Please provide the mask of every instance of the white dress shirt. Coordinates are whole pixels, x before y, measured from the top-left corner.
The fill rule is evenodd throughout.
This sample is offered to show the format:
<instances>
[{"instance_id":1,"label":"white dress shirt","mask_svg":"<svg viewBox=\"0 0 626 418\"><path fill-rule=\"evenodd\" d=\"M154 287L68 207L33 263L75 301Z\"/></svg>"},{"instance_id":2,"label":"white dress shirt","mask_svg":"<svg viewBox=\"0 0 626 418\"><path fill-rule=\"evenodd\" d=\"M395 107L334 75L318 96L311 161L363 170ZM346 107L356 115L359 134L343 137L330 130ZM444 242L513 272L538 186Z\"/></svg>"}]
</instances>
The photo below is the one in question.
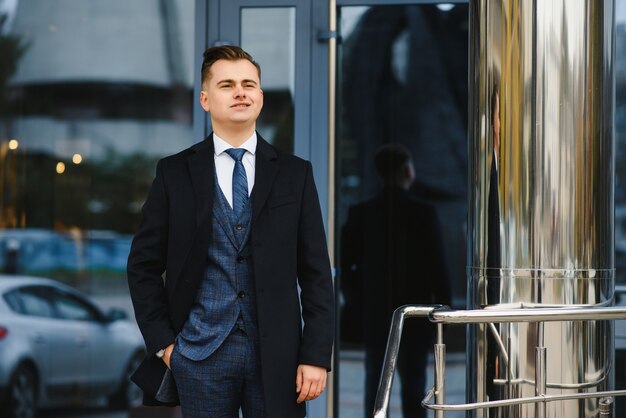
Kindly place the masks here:
<instances>
[{"instance_id":1,"label":"white dress shirt","mask_svg":"<svg viewBox=\"0 0 626 418\"><path fill-rule=\"evenodd\" d=\"M235 162L233 158L225 151L233 147L214 133L213 134L214 148L215 152L214 156L216 173L219 186L231 207L233 207L232 188L232 179ZM247 149L242 158L242 162L246 172L248 187L248 195L249 197L253 189L255 177L255 155L257 144L257 136L256 131L238 148L242 148Z\"/></svg>"}]
</instances>

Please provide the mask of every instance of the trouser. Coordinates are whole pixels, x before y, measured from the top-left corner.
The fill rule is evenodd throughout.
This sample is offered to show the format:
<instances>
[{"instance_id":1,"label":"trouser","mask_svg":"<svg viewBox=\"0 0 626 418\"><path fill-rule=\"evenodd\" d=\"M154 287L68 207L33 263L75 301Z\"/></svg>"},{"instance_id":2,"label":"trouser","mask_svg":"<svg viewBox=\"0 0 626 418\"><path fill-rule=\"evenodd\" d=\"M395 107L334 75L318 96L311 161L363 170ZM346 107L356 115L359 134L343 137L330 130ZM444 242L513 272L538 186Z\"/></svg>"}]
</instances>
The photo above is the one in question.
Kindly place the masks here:
<instances>
[{"instance_id":1,"label":"trouser","mask_svg":"<svg viewBox=\"0 0 626 418\"><path fill-rule=\"evenodd\" d=\"M266 418L259 363L258 343L248 336L241 327L236 326L219 348L205 360L195 361L186 358L175 349L172 354L170 363L179 394L183 418L238 418L240 408L244 418Z\"/></svg>"}]
</instances>

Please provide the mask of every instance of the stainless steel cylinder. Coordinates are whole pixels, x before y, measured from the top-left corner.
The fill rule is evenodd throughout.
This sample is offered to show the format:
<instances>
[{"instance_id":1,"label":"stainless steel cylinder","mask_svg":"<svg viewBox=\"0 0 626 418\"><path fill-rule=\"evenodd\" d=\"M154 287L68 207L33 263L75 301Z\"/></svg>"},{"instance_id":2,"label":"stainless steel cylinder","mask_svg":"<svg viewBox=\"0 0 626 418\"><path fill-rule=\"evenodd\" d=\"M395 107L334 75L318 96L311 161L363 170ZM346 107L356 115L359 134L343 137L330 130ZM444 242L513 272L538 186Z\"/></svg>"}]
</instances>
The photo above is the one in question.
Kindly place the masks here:
<instances>
[{"instance_id":1,"label":"stainless steel cylinder","mask_svg":"<svg viewBox=\"0 0 626 418\"><path fill-rule=\"evenodd\" d=\"M614 101L613 53L614 47L614 0L474 0L470 2L470 100L468 251L468 308L510 307L591 306L611 304L614 284L613 196L614 182L614 144L613 135ZM471 325L468 331L468 403L535 395L535 352L540 336L538 323ZM550 394L586 392L609 389L613 344L612 326L601 320L542 324L546 359L546 392ZM555 402L547 405L547 418L599 417L598 399ZM475 417L536 417L534 404L470 412Z\"/></svg>"}]
</instances>

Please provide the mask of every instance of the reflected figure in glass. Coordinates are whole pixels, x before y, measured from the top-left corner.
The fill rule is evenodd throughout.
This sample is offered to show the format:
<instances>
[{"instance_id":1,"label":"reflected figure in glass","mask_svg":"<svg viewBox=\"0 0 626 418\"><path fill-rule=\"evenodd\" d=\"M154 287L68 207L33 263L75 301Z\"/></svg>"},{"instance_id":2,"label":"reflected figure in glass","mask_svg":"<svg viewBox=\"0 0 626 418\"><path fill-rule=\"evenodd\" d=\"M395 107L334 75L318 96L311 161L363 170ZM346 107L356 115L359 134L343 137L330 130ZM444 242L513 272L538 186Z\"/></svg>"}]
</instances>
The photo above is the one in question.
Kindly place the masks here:
<instances>
[{"instance_id":1,"label":"reflected figure in glass","mask_svg":"<svg viewBox=\"0 0 626 418\"><path fill-rule=\"evenodd\" d=\"M342 321L346 329L360 329L365 347L365 416L371 416L381 371L392 314L397 307L406 304L451 304L451 293L447 281L446 267L436 213L433 207L414 198L409 191L415 179L415 171L410 152L403 145L391 143L379 149L375 157L375 166L384 187L375 197L350 208L347 222L343 227L341 241L341 286L348 310L342 313L353 322ZM424 397L427 358L432 349L434 327L426 321L408 321L405 326L398 361L398 369L401 381L402 410L404 418L426 417L426 413L418 401Z\"/></svg>"}]
</instances>

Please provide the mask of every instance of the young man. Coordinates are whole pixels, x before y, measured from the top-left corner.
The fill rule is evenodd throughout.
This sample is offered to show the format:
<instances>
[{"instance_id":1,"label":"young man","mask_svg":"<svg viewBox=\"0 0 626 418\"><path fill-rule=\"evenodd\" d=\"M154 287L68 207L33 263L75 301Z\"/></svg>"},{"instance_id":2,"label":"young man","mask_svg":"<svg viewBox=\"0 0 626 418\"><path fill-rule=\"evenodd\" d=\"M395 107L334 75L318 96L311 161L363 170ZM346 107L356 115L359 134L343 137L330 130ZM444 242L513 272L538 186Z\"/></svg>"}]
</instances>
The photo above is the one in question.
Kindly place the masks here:
<instances>
[{"instance_id":1,"label":"young man","mask_svg":"<svg viewBox=\"0 0 626 418\"><path fill-rule=\"evenodd\" d=\"M128 263L128 280L137 320L147 346L147 357L132 378L144 391L146 404L180 404L185 418L238 417L240 408L244 417L305 417L305 401L317 398L325 389L327 373L330 369L334 327L333 289L322 218L310 163L275 149L256 134L256 120L263 106L263 93L260 87L260 68L250 55L238 47L220 46L205 50L202 68L201 106L210 113L213 133L203 141L180 153L160 160L157 165L156 176L143 209L141 223L132 245Z\"/></svg>"}]
</instances>

